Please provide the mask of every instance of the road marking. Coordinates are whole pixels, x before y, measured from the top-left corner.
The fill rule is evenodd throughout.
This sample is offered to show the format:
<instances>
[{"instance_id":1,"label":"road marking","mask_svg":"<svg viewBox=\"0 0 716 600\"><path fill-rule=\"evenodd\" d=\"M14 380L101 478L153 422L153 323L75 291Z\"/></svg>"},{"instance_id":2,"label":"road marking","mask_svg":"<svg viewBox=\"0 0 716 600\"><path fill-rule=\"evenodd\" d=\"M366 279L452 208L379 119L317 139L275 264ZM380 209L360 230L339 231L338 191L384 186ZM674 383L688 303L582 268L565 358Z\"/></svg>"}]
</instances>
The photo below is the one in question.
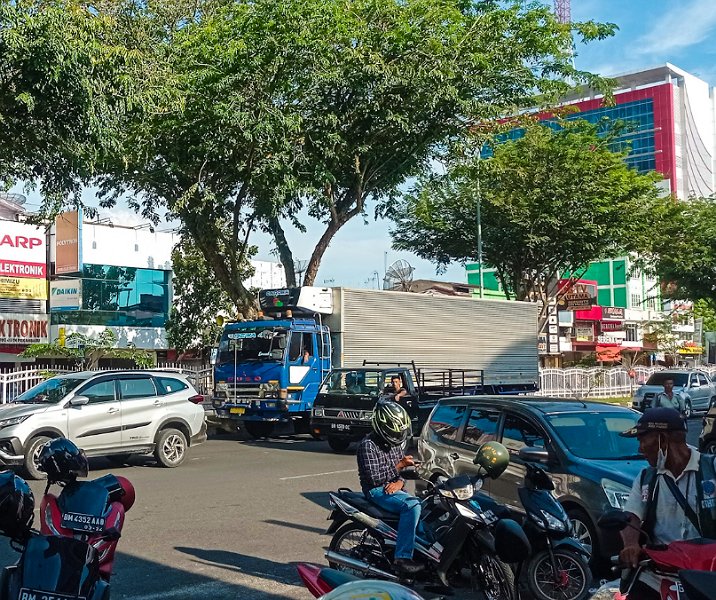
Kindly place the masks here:
<instances>
[{"instance_id":1,"label":"road marking","mask_svg":"<svg viewBox=\"0 0 716 600\"><path fill-rule=\"evenodd\" d=\"M357 471L357 469L350 469L346 470L343 470L310 474L294 476L278 478L281 481L299 479L306 478L323 476L337 474L353 473Z\"/></svg>"}]
</instances>

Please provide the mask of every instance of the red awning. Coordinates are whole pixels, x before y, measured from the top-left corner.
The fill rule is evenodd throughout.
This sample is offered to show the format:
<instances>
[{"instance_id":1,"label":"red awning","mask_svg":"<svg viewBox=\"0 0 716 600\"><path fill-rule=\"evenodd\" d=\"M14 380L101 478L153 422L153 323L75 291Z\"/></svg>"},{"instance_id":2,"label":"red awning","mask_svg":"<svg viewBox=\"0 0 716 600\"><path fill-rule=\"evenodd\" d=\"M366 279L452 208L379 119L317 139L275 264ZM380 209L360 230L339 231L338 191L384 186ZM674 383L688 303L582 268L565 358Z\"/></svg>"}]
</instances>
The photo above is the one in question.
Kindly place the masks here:
<instances>
[{"instance_id":1,"label":"red awning","mask_svg":"<svg viewBox=\"0 0 716 600\"><path fill-rule=\"evenodd\" d=\"M605 362L615 362L621 360L621 354L622 348L619 346L606 346L598 345L596 348L596 357L598 361Z\"/></svg>"}]
</instances>

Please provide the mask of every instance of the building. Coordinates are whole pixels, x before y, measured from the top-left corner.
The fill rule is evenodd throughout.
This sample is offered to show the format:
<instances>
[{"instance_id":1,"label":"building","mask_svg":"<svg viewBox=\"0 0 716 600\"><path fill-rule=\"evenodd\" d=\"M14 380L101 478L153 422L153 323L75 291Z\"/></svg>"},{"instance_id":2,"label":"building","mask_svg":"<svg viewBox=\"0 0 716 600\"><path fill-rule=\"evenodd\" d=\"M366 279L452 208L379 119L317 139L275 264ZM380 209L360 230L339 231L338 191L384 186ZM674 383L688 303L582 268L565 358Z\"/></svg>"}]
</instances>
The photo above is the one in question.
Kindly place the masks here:
<instances>
[{"instance_id":1,"label":"building","mask_svg":"<svg viewBox=\"0 0 716 600\"><path fill-rule=\"evenodd\" d=\"M693 196L706 197L716 193L716 90L706 82L670 64L616 76L613 105L606 105L603 97L593 90L584 90L565 99L564 105L575 107L575 112L567 114L566 119L583 119L595 123L605 118L622 121L630 125L617 141L618 148L629 146L628 164L641 172L658 171L664 178L661 184L665 191L684 201ZM595 306L614 310L611 315L624 313L623 320L601 319L605 311L591 310L588 315L580 311L570 315L567 310L559 312L560 350L566 359L576 359L588 352L597 352L597 346L607 348L616 345L624 348L651 350L649 342L644 343L644 332L654 324L664 319L664 312L672 308L662 302L659 282L646 277L634 267L629 257L618 257L613 259L592 263L583 276L583 281L595 283L597 298ZM680 318L674 324L673 333L683 345L693 341L693 320ZM499 283L490 269L485 269L483 275L485 289L500 290ZM468 283L479 285L479 271L476 263L466 265ZM508 139L522 136L522 130L517 129L507 134ZM693 359L696 354L684 352L684 359Z\"/></svg>"}]
</instances>

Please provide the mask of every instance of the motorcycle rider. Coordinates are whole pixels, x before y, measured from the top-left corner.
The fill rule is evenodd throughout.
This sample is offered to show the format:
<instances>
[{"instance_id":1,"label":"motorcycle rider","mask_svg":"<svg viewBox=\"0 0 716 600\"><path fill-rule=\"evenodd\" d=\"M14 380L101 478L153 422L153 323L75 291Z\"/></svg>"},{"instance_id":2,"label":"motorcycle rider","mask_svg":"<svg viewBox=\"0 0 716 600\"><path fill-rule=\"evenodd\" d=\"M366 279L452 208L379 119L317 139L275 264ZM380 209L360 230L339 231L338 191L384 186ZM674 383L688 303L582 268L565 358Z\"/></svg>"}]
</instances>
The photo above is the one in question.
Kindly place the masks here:
<instances>
[{"instance_id":1,"label":"motorcycle rider","mask_svg":"<svg viewBox=\"0 0 716 600\"><path fill-rule=\"evenodd\" d=\"M407 411L396 402L378 402L374 410L372 420L373 431L360 442L357 452L357 458L360 482L365 497L383 510L400 515L395 552L395 566L406 573L416 573L423 567L412 560L417 528L421 513L421 506L419 500L405 491L405 480L400 477L400 470L415 464L412 456L404 454L403 445L411 433L411 422Z\"/></svg>"},{"instance_id":2,"label":"motorcycle rider","mask_svg":"<svg viewBox=\"0 0 716 600\"><path fill-rule=\"evenodd\" d=\"M638 565L642 552L639 528L648 535L652 543L667 544L673 541L690 539L698 537L716 538L716 458L711 455L702 454L686 445L686 423L677 410L670 408L651 408L645 410L635 427L620 434L625 437L637 437L639 442L639 450L646 458L649 464L636 479L624 508L626 512L631 513L631 526L624 529L621 533L624 546L620 553L621 562L634 568ZM632 590L634 597L647 599L660 597L651 586L639 581Z\"/></svg>"}]
</instances>

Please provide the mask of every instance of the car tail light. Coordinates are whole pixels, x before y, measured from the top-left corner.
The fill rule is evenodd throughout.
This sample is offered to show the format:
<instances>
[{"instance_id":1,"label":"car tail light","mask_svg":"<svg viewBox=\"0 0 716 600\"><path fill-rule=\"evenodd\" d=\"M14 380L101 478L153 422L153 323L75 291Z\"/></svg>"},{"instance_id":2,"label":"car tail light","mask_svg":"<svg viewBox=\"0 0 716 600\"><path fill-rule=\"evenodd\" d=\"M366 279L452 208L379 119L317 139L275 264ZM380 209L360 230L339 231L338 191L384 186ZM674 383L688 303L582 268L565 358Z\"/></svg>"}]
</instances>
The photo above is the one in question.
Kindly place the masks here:
<instances>
[{"instance_id":1,"label":"car tail light","mask_svg":"<svg viewBox=\"0 0 716 600\"><path fill-rule=\"evenodd\" d=\"M202 404L204 400L204 396L199 394L197 395L191 396L188 400L193 403L196 404Z\"/></svg>"}]
</instances>

